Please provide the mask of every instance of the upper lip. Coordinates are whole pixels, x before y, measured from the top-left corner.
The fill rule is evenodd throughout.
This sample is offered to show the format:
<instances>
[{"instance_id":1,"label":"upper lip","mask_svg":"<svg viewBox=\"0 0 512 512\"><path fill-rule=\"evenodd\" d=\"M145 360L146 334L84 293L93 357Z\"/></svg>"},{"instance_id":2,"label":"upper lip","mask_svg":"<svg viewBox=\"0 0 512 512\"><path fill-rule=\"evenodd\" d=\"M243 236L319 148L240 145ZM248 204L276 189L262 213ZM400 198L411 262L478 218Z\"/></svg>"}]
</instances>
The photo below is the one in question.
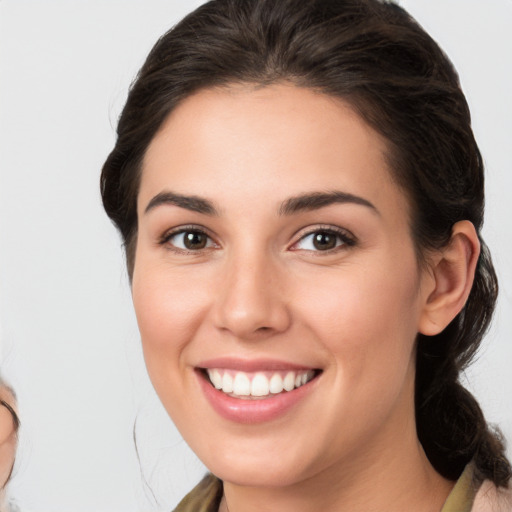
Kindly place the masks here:
<instances>
[{"instance_id":1,"label":"upper lip","mask_svg":"<svg viewBox=\"0 0 512 512\"><path fill-rule=\"evenodd\" d=\"M290 370L288 371L309 370L315 369L313 366L293 363L274 359L258 358L260 359L243 359L231 357L220 357L203 361L198 364L196 368L205 369L211 369L215 368L220 369L230 369L245 372L269 371Z\"/></svg>"}]
</instances>

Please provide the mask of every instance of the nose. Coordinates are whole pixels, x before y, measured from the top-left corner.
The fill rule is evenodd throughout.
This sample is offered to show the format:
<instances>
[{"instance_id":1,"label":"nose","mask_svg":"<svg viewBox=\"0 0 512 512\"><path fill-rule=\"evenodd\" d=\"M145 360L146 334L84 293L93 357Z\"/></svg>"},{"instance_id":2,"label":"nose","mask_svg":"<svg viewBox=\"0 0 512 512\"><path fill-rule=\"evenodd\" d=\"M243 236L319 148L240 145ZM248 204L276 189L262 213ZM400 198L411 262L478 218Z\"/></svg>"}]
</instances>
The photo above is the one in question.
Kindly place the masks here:
<instances>
[{"instance_id":1,"label":"nose","mask_svg":"<svg viewBox=\"0 0 512 512\"><path fill-rule=\"evenodd\" d=\"M282 272L268 258L258 257L245 258L241 257L226 262L214 308L214 320L217 328L230 333L237 338L250 341L269 337L287 330L291 322L290 312L285 297Z\"/></svg>"}]
</instances>

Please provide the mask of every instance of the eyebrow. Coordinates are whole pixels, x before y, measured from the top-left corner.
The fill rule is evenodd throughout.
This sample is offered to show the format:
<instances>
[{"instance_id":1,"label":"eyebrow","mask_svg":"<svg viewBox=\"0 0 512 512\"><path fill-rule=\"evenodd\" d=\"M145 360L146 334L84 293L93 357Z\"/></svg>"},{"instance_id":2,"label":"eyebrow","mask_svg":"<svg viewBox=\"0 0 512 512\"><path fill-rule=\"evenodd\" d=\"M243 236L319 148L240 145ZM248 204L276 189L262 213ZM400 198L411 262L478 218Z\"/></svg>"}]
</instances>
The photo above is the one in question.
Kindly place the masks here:
<instances>
[{"instance_id":1,"label":"eyebrow","mask_svg":"<svg viewBox=\"0 0 512 512\"><path fill-rule=\"evenodd\" d=\"M379 214L378 209L369 201L361 197L340 191L332 191L328 192L317 192L309 193L292 197L283 202L279 210L279 215L290 215L298 212L315 210L338 203L344 204L348 203L355 204L367 207Z\"/></svg>"},{"instance_id":2,"label":"eyebrow","mask_svg":"<svg viewBox=\"0 0 512 512\"><path fill-rule=\"evenodd\" d=\"M303 194L289 198L282 203L278 212L280 216L285 216L304 211L310 211L323 208L333 204L344 204L348 203L360 205L367 207L379 214L377 208L369 201L361 197L352 194L339 191L333 191L329 192L315 192ZM190 196L168 191L164 191L159 193L152 198L145 209L144 213L146 214L161 205L171 205L186 209L195 212L211 216L219 216L219 212L211 201L197 196Z\"/></svg>"},{"instance_id":3,"label":"eyebrow","mask_svg":"<svg viewBox=\"0 0 512 512\"><path fill-rule=\"evenodd\" d=\"M213 216L218 216L218 212L212 202L206 199L195 196L188 196L167 191L165 191L154 196L150 201L144 211L145 214L159 206L164 205L172 205L202 214Z\"/></svg>"}]
</instances>

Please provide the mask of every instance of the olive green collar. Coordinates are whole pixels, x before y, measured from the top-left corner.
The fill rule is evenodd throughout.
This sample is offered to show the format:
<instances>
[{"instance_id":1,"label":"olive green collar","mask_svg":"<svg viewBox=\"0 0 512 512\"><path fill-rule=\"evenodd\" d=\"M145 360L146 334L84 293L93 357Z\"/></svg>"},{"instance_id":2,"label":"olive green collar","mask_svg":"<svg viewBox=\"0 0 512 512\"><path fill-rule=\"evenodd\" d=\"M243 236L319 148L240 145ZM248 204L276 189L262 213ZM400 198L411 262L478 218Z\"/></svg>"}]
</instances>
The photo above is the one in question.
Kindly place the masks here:
<instances>
[{"instance_id":1,"label":"olive green collar","mask_svg":"<svg viewBox=\"0 0 512 512\"><path fill-rule=\"evenodd\" d=\"M475 496L478 489L474 481L474 468L472 463L469 463L464 470L448 497L441 511L442 512L470 512L473 506Z\"/></svg>"}]
</instances>

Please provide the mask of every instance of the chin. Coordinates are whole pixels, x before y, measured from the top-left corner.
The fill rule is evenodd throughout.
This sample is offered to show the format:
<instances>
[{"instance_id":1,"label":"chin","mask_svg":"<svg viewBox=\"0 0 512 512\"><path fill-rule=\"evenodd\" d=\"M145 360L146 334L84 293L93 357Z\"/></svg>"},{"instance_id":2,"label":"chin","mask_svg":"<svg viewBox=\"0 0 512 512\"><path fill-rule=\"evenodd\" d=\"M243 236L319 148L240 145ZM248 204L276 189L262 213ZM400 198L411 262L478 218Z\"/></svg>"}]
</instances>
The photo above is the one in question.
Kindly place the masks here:
<instances>
[{"instance_id":1,"label":"chin","mask_svg":"<svg viewBox=\"0 0 512 512\"><path fill-rule=\"evenodd\" d=\"M196 453L211 472L220 479L238 486L257 487L283 487L292 485L311 477L315 472L313 465L306 462L312 459L304 453L304 449L286 449L282 443L266 443L261 443L248 441L247 449L230 442L228 448L219 443L216 447L220 449L204 451L197 449ZM305 445L301 442L296 442L294 446L301 447Z\"/></svg>"},{"instance_id":2,"label":"chin","mask_svg":"<svg viewBox=\"0 0 512 512\"><path fill-rule=\"evenodd\" d=\"M263 487L267 488L278 487L285 487L290 486L305 479L307 477L297 472L297 468L294 469L280 465L275 465L275 459L261 465L249 462L232 465L221 462L213 465L210 469L211 472L223 481L239 486L248 487Z\"/></svg>"}]
</instances>

